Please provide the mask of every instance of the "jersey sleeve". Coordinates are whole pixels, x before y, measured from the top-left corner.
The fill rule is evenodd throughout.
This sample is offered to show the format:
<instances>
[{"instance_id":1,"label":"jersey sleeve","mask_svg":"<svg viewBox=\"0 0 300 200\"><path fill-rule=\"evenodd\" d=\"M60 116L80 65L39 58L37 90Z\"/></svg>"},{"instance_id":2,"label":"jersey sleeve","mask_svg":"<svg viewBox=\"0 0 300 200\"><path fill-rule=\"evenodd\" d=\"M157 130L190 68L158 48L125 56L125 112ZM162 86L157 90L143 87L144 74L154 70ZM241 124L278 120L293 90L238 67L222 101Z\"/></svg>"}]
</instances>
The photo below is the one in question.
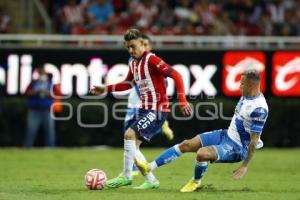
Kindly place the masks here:
<instances>
[{"instance_id":1,"label":"jersey sleeve","mask_svg":"<svg viewBox=\"0 0 300 200\"><path fill-rule=\"evenodd\" d=\"M149 62L148 60L150 66L154 66L158 71L160 73L165 76L169 76L173 70L170 65L166 63L160 58L154 55L153 55L149 58Z\"/></svg>"},{"instance_id":2,"label":"jersey sleeve","mask_svg":"<svg viewBox=\"0 0 300 200\"><path fill-rule=\"evenodd\" d=\"M175 81L175 85L177 90L177 94L179 101L179 105L181 108L185 107L188 102L187 101L185 95L185 91L183 81L181 75L175 70L174 70L170 73L169 77L170 77Z\"/></svg>"},{"instance_id":3,"label":"jersey sleeve","mask_svg":"<svg viewBox=\"0 0 300 200\"><path fill-rule=\"evenodd\" d=\"M122 82L115 84L111 85L107 85L106 87L108 92L122 91L127 90L131 88L132 88L133 84L132 82L133 78L133 75L130 69L129 69L128 73L126 77Z\"/></svg>"},{"instance_id":4,"label":"jersey sleeve","mask_svg":"<svg viewBox=\"0 0 300 200\"><path fill-rule=\"evenodd\" d=\"M250 116L251 120L250 131L257 134L261 134L265 123L267 119L268 115L268 110L262 107L258 107L251 112Z\"/></svg>"}]
</instances>

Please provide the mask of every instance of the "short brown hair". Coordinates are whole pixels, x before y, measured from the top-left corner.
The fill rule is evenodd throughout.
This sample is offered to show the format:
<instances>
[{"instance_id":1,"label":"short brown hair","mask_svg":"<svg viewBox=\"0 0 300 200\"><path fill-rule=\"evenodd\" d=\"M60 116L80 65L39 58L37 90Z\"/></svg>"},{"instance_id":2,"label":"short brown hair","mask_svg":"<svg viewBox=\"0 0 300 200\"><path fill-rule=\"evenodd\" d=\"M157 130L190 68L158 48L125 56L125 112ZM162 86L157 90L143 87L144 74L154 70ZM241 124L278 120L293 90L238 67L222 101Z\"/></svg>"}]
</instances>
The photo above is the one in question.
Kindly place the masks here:
<instances>
[{"instance_id":1,"label":"short brown hair","mask_svg":"<svg viewBox=\"0 0 300 200\"><path fill-rule=\"evenodd\" d=\"M143 38L143 36L142 32L137 29L128 29L124 35L124 40L128 42L128 41L133 40L140 39L138 38Z\"/></svg>"},{"instance_id":2,"label":"short brown hair","mask_svg":"<svg viewBox=\"0 0 300 200\"><path fill-rule=\"evenodd\" d=\"M142 34L142 38L149 41L151 43L152 42L151 38L147 35L146 34Z\"/></svg>"},{"instance_id":3,"label":"short brown hair","mask_svg":"<svg viewBox=\"0 0 300 200\"><path fill-rule=\"evenodd\" d=\"M261 79L260 75L258 71L259 70L253 69L247 69L249 70L245 70L242 74L243 75L249 80L260 81Z\"/></svg>"}]
</instances>

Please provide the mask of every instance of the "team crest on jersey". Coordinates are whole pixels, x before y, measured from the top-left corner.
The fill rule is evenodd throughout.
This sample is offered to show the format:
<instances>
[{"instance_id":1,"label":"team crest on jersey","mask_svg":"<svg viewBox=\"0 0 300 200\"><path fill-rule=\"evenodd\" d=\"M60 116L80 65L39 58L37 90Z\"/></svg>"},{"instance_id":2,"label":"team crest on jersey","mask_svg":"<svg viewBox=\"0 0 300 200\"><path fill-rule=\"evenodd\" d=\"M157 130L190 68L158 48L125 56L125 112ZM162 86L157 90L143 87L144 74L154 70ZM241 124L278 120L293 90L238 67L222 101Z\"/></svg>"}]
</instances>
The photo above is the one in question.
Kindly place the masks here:
<instances>
[{"instance_id":1,"label":"team crest on jersey","mask_svg":"<svg viewBox=\"0 0 300 200\"><path fill-rule=\"evenodd\" d=\"M149 80L148 79L145 79L137 81L137 84L141 93L145 93L149 91L150 91L149 82L148 84Z\"/></svg>"}]
</instances>

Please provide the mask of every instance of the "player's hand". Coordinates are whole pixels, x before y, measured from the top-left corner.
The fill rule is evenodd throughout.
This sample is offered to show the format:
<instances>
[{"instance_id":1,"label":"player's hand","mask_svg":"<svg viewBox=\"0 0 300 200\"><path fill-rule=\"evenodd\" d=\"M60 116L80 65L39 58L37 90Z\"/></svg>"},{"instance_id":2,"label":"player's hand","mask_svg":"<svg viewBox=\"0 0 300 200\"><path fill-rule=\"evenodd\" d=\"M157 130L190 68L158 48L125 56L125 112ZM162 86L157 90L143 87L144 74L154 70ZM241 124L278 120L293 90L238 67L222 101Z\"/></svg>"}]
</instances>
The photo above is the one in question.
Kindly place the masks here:
<instances>
[{"instance_id":1,"label":"player's hand","mask_svg":"<svg viewBox=\"0 0 300 200\"><path fill-rule=\"evenodd\" d=\"M106 90L105 86L93 86L92 90L91 88L89 92L89 93L93 95L99 95L103 94Z\"/></svg>"},{"instance_id":2,"label":"player's hand","mask_svg":"<svg viewBox=\"0 0 300 200\"><path fill-rule=\"evenodd\" d=\"M188 103L186 103L186 105L180 108L182 113L183 113L184 116L188 116L187 117L192 115L193 111L191 105Z\"/></svg>"},{"instance_id":3,"label":"player's hand","mask_svg":"<svg viewBox=\"0 0 300 200\"><path fill-rule=\"evenodd\" d=\"M233 178L237 180L242 178L246 173L247 171L247 167L243 166L240 166L239 168L233 171Z\"/></svg>"}]
</instances>

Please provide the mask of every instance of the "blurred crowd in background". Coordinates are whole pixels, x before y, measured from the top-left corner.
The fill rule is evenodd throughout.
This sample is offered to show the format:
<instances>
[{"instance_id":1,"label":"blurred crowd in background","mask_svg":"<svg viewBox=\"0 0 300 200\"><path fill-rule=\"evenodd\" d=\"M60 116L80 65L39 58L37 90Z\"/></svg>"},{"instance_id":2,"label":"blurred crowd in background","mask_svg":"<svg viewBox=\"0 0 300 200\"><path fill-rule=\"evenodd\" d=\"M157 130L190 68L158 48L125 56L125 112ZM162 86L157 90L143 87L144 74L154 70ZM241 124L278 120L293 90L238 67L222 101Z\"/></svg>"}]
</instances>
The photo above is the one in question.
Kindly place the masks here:
<instances>
[{"instance_id":1,"label":"blurred crowd in background","mask_svg":"<svg viewBox=\"0 0 300 200\"><path fill-rule=\"evenodd\" d=\"M186 35L272 35L292 36L300 34L300 0L225 0L223 1L213 0L113 0L43 0L45 6L55 25L55 28L58 33L75 34L122 34L128 27L136 27L142 29L146 32L153 34Z\"/></svg>"},{"instance_id":2,"label":"blurred crowd in background","mask_svg":"<svg viewBox=\"0 0 300 200\"><path fill-rule=\"evenodd\" d=\"M128 27L135 27L141 29L150 34L179 35L240 35L255 36L259 35L268 36L272 35L279 36L293 36L300 35L300 0L193 0L54 0L41 0L41 1L52 21L55 33L70 34L122 34ZM1 33L11 32L9 13L3 14L0 9L1 16L0 23L0 29Z\"/></svg>"}]
</instances>

